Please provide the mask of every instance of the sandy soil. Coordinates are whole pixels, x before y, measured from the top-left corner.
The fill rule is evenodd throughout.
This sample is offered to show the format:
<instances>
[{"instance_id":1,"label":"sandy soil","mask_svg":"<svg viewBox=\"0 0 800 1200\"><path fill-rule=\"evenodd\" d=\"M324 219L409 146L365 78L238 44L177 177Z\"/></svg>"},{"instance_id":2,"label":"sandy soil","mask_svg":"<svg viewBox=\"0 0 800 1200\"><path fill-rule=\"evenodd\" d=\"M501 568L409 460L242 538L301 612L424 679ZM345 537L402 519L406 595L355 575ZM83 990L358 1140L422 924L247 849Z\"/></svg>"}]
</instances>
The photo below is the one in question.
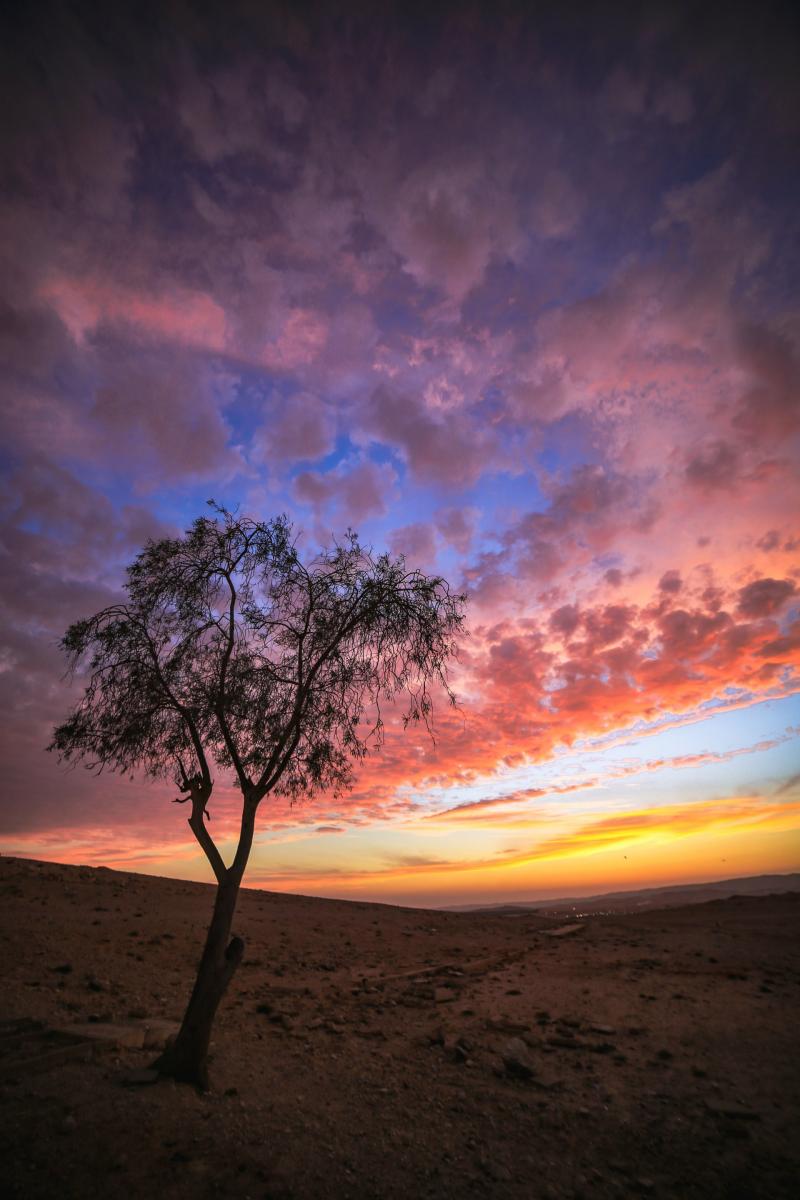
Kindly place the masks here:
<instances>
[{"instance_id":1,"label":"sandy soil","mask_svg":"<svg viewBox=\"0 0 800 1200\"><path fill-rule=\"evenodd\" d=\"M213 897L207 886L92 869L1 859L3 985L0 1012L0 1143L4 1182L14 1197L247 1197L280 1200L399 1197L590 1198L648 1196L737 1200L797 1196L800 1162L797 1015L800 996L800 897L741 898L661 912L596 918L560 937L556 920L423 911L247 891L242 894L237 930L247 939L247 954L218 1018L210 1095L162 1081L154 1086L125 1086L125 1073L148 1065L154 1051L98 1046L71 1059L48 1029L115 1022L132 1029L181 1017Z\"/></svg>"}]
</instances>

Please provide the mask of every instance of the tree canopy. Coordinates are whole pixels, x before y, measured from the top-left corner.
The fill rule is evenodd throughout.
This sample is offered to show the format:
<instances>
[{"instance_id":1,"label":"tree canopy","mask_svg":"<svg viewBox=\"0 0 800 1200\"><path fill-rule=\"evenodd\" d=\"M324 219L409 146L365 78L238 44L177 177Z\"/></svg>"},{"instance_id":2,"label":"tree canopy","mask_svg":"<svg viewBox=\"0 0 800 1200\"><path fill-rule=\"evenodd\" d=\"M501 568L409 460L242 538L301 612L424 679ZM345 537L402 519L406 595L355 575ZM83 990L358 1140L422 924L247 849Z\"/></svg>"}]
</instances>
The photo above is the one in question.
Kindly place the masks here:
<instances>
[{"instance_id":1,"label":"tree canopy","mask_svg":"<svg viewBox=\"0 0 800 1200\"><path fill-rule=\"evenodd\" d=\"M453 593L444 579L408 569L402 557L374 556L353 533L304 564L285 516L262 522L213 506L214 515L199 517L184 537L149 542L127 570L127 599L71 626L61 642L72 670L83 665L88 675L84 695L69 717L55 731L51 747L65 760L81 759L90 767L172 776L184 791L195 778L210 786L214 764L233 772L243 793L256 801L276 790L293 797L323 790L341 791L351 783L354 764L382 734L381 701L402 697L405 720L429 722L432 684L437 681L453 701L445 670L463 623L464 597Z\"/></svg>"}]
</instances>

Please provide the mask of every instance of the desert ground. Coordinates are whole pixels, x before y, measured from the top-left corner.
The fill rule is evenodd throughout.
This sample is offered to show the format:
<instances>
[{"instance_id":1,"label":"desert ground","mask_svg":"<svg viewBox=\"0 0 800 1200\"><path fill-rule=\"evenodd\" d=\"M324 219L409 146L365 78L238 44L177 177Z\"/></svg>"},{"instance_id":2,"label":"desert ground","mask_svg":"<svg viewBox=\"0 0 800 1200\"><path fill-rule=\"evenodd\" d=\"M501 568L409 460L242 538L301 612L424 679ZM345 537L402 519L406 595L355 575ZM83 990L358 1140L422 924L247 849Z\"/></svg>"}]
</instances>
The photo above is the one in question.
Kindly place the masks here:
<instances>
[{"instance_id":1,"label":"desert ground","mask_svg":"<svg viewBox=\"0 0 800 1200\"><path fill-rule=\"evenodd\" d=\"M3 984L0 1013L0 1146L5 1194L20 1198L243 1197L286 1200L434 1197L544 1200L640 1196L743 1200L800 1195L798 1004L800 1000L800 894L731 899L669 910L597 917L565 926L563 918L428 911L245 890L236 927L247 942L246 956L218 1015L209 1094L171 1083L137 1084L186 1002L212 901L212 887L107 870L1 859Z\"/></svg>"}]
</instances>

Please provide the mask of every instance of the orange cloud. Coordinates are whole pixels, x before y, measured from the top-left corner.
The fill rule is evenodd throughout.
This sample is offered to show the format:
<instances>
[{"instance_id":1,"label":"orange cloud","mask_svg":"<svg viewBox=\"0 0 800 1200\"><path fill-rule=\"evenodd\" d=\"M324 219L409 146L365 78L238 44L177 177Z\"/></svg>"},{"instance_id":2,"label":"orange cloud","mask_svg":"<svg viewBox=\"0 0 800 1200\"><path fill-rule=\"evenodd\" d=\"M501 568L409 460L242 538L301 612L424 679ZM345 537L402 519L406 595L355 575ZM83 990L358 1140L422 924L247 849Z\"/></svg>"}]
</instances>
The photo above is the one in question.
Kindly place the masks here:
<instances>
[{"instance_id":1,"label":"orange cloud","mask_svg":"<svg viewBox=\"0 0 800 1200\"><path fill-rule=\"evenodd\" d=\"M624 622L613 623L589 608L562 641L554 638L543 619L528 618L477 629L465 654L458 690L466 696L462 713L441 709L437 718L436 745L388 720L385 747L364 765L347 808L388 803L400 786L418 790L491 777L499 768L546 760L560 747L612 736L616 745L634 728L640 736L767 700L785 697L800 690L800 647L796 642L800 622L780 621L780 614L754 620L738 620L722 607L713 609L696 604L673 608L674 596L658 593L648 604L626 606ZM721 754L678 756L626 769L630 772L696 766L770 748L775 739ZM459 808L465 813L501 808L509 798L490 797ZM535 789L520 797L520 802L537 796ZM591 780L575 789L595 786ZM784 594L784 610L792 595Z\"/></svg>"},{"instance_id":2,"label":"orange cloud","mask_svg":"<svg viewBox=\"0 0 800 1200\"><path fill-rule=\"evenodd\" d=\"M759 795L696 804L676 805L619 813L593 821L572 832L549 839L516 861L523 862L538 859L589 853L646 839L682 837L714 830L720 833L732 833L742 828L761 828L773 830L796 829L800 823L800 801L777 804L766 801Z\"/></svg>"},{"instance_id":3,"label":"orange cloud","mask_svg":"<svg viewBox=\"0 0 800 1200\"><path fill-rule=\"evenodd\" d=\"M485 810L489 809L504 808L521 804L535 798L550 795L560 795L587 790L598 786L598 781L594 779L579 783L558 785L548 788L533 788L515 792L502 796L491 797L463 803L447 809L425 815L426 820L454 819L453 820L471 819L476 815L482 817Z\"/></svg>"},{"instance_id":4,"label":"orange cloud","mask_svg":"<svg viewBox=\"0 0 800 1200\"><path fill-rule=\"evenodd\" d=\"M800 829L800 799L779 803L757 795L625 811L586 821L562 833L547 837L524 849L517 847L494 855L476 858L417 855L399 857L387 862L386 866L361 870L344 867L317 869L306 867L254 868L250 875L251 882L278 885L282 882L320 887L333 882L337 885L387 881L418 875L441 875L443 879L457 874L505 871L539 861L576 857L647 841L661 842L713 832L722 836L759 831L775 832Z\"/></svg>"}]
</instances>

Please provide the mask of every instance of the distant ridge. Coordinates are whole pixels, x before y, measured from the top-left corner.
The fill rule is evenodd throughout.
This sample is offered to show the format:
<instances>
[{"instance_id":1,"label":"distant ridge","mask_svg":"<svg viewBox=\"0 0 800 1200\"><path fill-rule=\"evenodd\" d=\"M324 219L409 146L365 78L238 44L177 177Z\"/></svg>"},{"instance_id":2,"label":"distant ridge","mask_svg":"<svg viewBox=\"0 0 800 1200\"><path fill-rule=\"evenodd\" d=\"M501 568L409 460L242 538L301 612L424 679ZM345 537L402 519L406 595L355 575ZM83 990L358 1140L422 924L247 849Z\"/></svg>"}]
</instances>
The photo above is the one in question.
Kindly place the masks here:
<instances>
[{"instance_id":1,"label":"distant ridge","mask_svg":"<svg viewBox=\"0 0 800 1200\"><path fill-rule=\"evenodd\" d=\"M496 915L512 915L535 911L546 914L582 913L587 915L608 912L626 912L693 904L728 898L735 895L755 896L800 891L800 872L784 874L773 874L627 891L605 893L581 897L556 898L483 905L446 906L444 910L454 912L484 912Z\"/></svg>"}]
</instances>

